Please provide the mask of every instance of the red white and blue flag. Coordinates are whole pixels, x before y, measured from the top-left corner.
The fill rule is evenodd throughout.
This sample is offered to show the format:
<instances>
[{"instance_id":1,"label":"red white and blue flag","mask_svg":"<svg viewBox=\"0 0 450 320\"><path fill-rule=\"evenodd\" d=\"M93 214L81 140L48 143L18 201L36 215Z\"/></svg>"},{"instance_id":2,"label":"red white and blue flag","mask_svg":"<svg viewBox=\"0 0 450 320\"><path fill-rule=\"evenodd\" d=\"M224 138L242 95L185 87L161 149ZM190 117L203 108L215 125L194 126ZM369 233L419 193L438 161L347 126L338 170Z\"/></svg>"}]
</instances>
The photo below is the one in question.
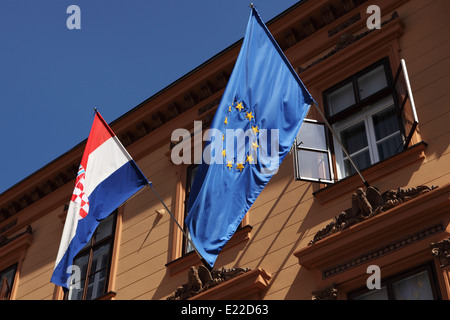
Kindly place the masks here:
<instances>
[{"instance_id":1,"label":"red white and blue flag","mask_svg":"<svg viewBox=\"0 0 450 320\"><path fill-rule=\"evenodd\" d=\"M100 114L96 112L94 121L89 135L76 179L75 186L68 209L66 220L51 282L69 289L68 281L72 273L72 266L74 257L90 240L100 221L107 217L119 206L149 182Z\"/></svg>"}]
</instances>

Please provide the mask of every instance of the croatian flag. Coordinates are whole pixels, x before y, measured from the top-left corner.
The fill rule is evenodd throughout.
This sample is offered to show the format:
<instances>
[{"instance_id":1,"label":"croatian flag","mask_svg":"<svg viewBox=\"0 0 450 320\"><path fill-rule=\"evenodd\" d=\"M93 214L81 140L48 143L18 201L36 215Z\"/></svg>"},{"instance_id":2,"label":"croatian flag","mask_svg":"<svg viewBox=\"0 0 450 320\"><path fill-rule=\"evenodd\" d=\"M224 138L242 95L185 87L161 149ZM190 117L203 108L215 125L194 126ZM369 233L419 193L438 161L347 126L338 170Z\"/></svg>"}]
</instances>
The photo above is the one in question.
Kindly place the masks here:
<instances>
[{"instance_id":1,"label":"croatian flag","mask_svg":"<svg viewBox=\"0 0 450 320\"><path fill-rule=\"evenodd\" d=\"M119 206L149 182L100 114L96 112L94 121L87 142L76 179L75 186L68 209L66 220L51 282L68 289L70 285L68 281L72 273L72 266L74 257L90 240L100 221L107 217Z\"/></svg>"}]
</instances>

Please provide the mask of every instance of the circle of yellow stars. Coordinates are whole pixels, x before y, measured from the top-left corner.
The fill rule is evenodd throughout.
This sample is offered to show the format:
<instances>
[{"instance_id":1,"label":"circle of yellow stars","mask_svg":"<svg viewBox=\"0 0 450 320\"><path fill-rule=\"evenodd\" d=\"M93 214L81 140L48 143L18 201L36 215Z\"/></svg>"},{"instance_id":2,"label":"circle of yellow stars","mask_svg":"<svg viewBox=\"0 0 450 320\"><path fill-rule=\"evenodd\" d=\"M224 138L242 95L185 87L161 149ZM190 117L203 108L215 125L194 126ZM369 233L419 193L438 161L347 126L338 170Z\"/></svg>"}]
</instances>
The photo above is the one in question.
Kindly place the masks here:
<instances>
[{"instance_id":1,"label":"circle of yellow stars","mask_svg":"<svg viewBox=\"0 0 450 320\"><path fill-rule=\"evenodd\" d=\"M252 111L246 111L242 101L237 103L233 102L228 108L228 113L224 120L225 128L228 124L229 116L234 109L238 111L239 113L244 112L245 114L245 118L251 123L254 118ZM242 172L245 167L245 165L249 164L253 164L255 160L251 154L247 154L244 162L240 162L236 163L235 168L237 171ZM252 133L256 135L260 132L258 126L251 124L251 129ZM256 152L259 146L257 141L253 141L250 147ZM229 170L233 170L233 161L228 160L226 166ZM222 153L224 160L226 157L226 151L227 150L223 149ZM224 142L225 138L225 134L223 134L222 139Z\"/></svg>"}]
</instances>

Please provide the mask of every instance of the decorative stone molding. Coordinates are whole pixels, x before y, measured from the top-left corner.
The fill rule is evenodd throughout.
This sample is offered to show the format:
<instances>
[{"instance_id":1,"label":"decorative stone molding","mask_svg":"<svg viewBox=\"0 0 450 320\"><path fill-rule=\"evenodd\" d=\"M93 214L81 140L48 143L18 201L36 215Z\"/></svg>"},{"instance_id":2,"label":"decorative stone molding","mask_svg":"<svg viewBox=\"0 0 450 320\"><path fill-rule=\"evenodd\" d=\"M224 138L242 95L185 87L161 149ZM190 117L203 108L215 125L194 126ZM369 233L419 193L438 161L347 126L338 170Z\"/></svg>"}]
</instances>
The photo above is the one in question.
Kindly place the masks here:
<instances>
[{"instance_id":1,"label":"decorative stone molding","mask_svg":"<svg viewBox=\"0 0 450 320\"><path fill-rule=\"evenodd\" d=\"M330 235L346 229L351 226L373 217L392 208L411 200L423 194L438 188L435 186L430 187L426 186L417 186L419 187L405 189L401 188L387 191L382 194L374 187L368 187L365 193L362 188L357 189L355 193L352 194L352 207L341 213L333 219L333 221L324 228L317 232L313 240L310 241L309 245L313 244L318 241L327 237Z\"/></svg>"},{"instance_id":2,"label":"decorative stone molding","mask_svg":"<svg viewBox=\"0 0 450 320\"><path fill-rule=\"evenodd\" d=\"M314 61L309 65L304 68L298 67L297 71L300 74L312 67L329 58L344 49L361 39L374 32L378 29L372 29L359 34L355 35L348 33L343 33L333 49L322 57ZM391 22L399 18L398 12L394 11L392 14L391 18L381 23L382 27ZM350 25L360 20L357 15L346 22ZM335 31L331 31L331 36L339 32L333 33ZM344 29L347 27L344 23Z\"/></svg>"},{"instance_id":3,"label":"decorative stone molding","mask_svg":"<svg viewBox=\"0 0 450 320\"><path fill-rule=\"evenodd\" d=\"M4 233L5 232L9 229L17 225L17 219L15 219L6 224L1 227L0 228L0 234Z\"/></svg>"},{"instance_id":4,"label":"decorative stone molding","mask_svg":"<svg viewBox=\"0 0 450 320\"><path fill-rule=\"evenodd\" d=\"M338 291L335 286L334 284L330 286L320 290L312 292L312 300L337 300Z\"/></svg>"},{"instance_id":5,"label":"decorative stone molding","mask_svg":"<svg viewBox=\"0 0 450 320\"><path fill-rule=\"evenodd\" d=\"M347 270L368 262L374 259L379 258L385 255L389 254L402 248L406 246L411 245L425 238L443 231L444 229L443 224L438 224L410 235L406 237L402 238L371 251L363 254L343 263L333 266L322 271L322 278L325 279Z\"/></svg>"},{"instance_id":6,"label":"decorative stone molding","mask_svg":"<svg viewBox=\"0 0 450 320\"><path fill-rule=\"evenodd\" d=\"M438 258L440 263L440 267L443 268L449 266L450 266L450 238L439 242L431 244L432 249L432 253L434 257Z\"/></svg>"},{"instance_id":7,"label":"decorative stone molding","mask_svg":"<svg viewBox=\"0 0 450 320\"><path fill-rule=\"evenodd\" d=\"M8 238L5 236L0 236L0 248L1 248L12 242L23 235L26 234L32 235L32 230L31 225L28 225L25 231L16 235L12 237Z\"/></svg>"},{"instance_id":8,"label":"decorative stone molding","mask_svg":"<svg viewBox=\"0 0 450 320\"><path fill-rule=\"evenodd\" d=\"M349 26L361 20L361 15L358 11L358 13L345 21L339 25L333 28L328 31L328 36L331 37L343 30Z\"/></svg>"},{"instance_id":9,"label":"decorative stone molding","mask_svg":"<svg viewBox=\"0 0 450 320\"><path fill-rule=\"evenodd\" d=\"M197 268L193 266L188 269L188 282L184 284L174 291L173 294L168 297L167 300L186 300L198 294L206 291L220 284L245 273L251 270L247 268L234 268L228 269L224 268L210 272L205 266L202 265Z\"/></svg>"}]
</instances>

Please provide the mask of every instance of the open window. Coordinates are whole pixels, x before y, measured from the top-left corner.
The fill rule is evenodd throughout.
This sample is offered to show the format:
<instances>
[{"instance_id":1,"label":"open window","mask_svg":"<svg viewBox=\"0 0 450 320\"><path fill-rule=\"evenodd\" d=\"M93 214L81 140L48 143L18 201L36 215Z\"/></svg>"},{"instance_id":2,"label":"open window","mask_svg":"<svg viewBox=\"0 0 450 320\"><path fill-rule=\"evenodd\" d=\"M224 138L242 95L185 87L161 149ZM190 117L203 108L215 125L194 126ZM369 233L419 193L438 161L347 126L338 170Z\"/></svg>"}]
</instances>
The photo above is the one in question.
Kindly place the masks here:
<instances>
[{"instance_id":1,"label":"open window","mask_svg":"<svg viewBox=\"0 0 450 320\"><path fill-rule=\"evenodd\" d=\"M294 143L294 172L296 180L301 180L324 183L333 183L333 177L331 157L329 147L326 124L315 120L305 119L301 126Z\"/></svg>"},{"instance_id":2,"label":"open window","mask_svg":"<svg viewBox=\"0 0 450 320\"><path fill-rule=\"evenodd\" d=\"M294 146L294 170L296 179L324 183L332 183L357 173L351 161L360 171L391 157L403 151L410 146L417 128L418 120L405 61L402 60L394 78L391 73L388 58L379 61L326 90L323 94L325 117L333 130L328 130L322 122L307 120L302 124Z\"/></svg>"},{"instance_id":3,"label":"open window","mask_svg":"<svg viewBox=\"0 0 450 320\"><path fill-rule=\"evenodd\" d=\"M413 135L417 128L419 122L418 119L414 100L410 83L407 69L405 60L401 58L401 62L395 77L393 89L395 93L405 130L404 148L407 148L410 144L412 140Z\"/></svg>"}]
</instances>

